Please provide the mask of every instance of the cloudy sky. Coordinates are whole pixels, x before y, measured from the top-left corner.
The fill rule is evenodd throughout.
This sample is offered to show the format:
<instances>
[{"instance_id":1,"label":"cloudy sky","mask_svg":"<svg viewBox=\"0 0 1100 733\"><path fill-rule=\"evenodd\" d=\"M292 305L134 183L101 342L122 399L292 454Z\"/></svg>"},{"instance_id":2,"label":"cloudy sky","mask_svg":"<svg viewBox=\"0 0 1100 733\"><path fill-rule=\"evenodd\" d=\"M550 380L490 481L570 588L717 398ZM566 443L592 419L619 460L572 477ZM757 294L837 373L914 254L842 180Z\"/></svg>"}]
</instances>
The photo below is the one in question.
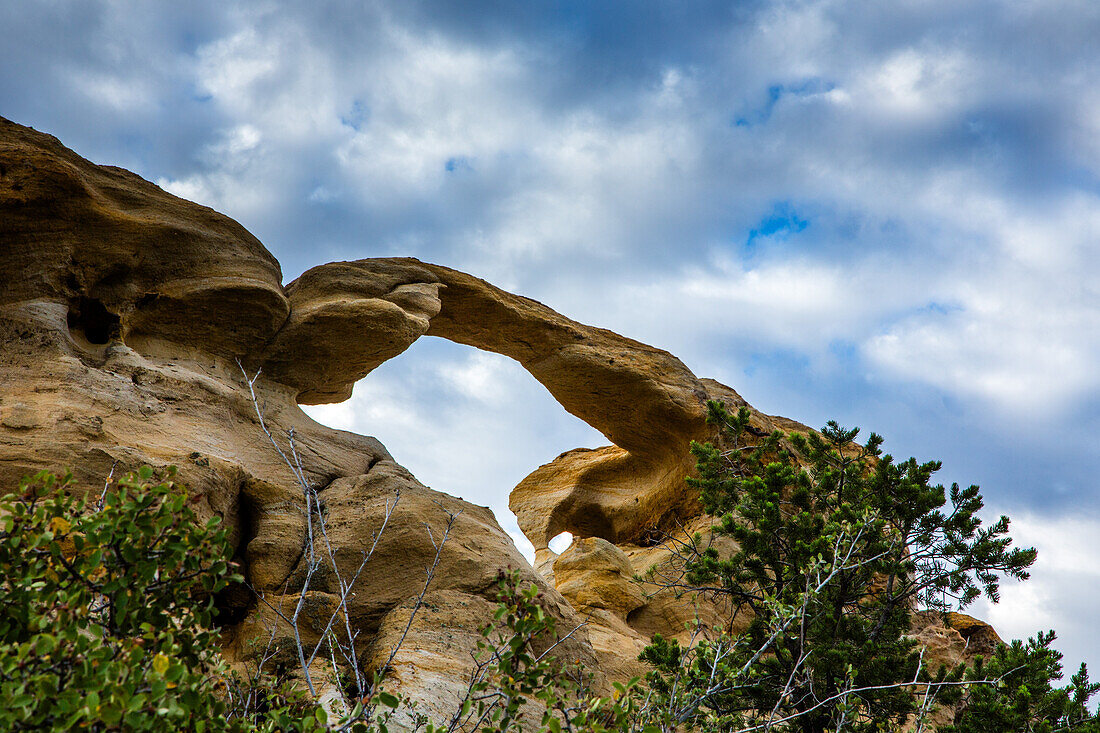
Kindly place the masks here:
<instances>
[{"instance_id":1,"label":"cloudy sky","mask_svg":"<svg viewBox=\"0 0 1100 733\"><path fill-rule=\"evenodd\" d=\"M176 194L215 207L242 222L280 258L287 282L312 265L342 259L406 254L473 273L576 318L670 350L696 372L732 385L758 408L818 426L831 419L884 434L894 455L943 460L942 481L982 485L991 517L1008 513L1019 541L1041 549L1031 582L1005 588L1001 605L972 609L1010 638L1056 627L1069 664L1100 658L1093 620L1100 603L1100 498L1095 477L1100 451L1100 103L1100 4L1090 0L860 0L631 3L567 2L91 2L32 0L0 4L0 115L54 134L88 159L128 167ZM531 469L569 448L606 441L560 408L515 362L425 338L358 384L350 402L310 411L322 422L378 436L425 484L493 507L504 526L516 533L506 494Z\"/></svg>"}]
</instances>

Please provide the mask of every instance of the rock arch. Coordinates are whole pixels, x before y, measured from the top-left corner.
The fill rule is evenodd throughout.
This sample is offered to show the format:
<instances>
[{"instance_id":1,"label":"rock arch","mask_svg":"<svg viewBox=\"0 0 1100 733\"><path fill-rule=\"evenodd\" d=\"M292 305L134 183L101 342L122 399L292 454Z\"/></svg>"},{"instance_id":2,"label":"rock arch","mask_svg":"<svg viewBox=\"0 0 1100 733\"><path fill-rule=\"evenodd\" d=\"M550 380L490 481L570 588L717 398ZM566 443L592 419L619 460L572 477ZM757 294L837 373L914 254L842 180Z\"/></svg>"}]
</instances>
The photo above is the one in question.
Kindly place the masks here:
<instances>
[{"instance_id":1,"label":"rock arch","mask_svg":"<svg viewBox=\"0 0 1100 733\"><path fill-rule=\"evenodd\" d=\"M711 392L679 359L664 351L602 329L580 324L531 299L509 293L471 275L408 258L387 258L325 264L310 270L286 287L291 315L262 358L264 369L277 380L298 390L298 402L309 404L340 401L350 395L352 385L384 361L400 353L425 334L509 356L519 362L571 413L603 433L613 444L596 450L580 449L567 452L532 473L514 489L510 503L522 529L541 554L550 538L563 531L620 543L637 540L653 523L689 507L682 480L689 470L688 442L705 437L705 402Z\"/></svg>"}]
</instances>

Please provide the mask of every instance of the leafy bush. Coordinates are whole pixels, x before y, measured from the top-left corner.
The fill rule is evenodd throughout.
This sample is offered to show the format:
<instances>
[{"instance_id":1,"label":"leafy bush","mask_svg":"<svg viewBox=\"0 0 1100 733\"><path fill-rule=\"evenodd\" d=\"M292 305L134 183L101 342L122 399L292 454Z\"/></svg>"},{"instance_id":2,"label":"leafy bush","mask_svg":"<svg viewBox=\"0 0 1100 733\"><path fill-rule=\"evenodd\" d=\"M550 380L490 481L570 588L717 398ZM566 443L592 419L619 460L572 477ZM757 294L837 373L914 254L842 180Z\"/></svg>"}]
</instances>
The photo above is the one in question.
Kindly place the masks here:
<instances>
[{"instance_id":1,"label":"leafy bush","mask_svg":"<svg viewBox=\"0 0 1100 733\"><path fill-rule=\"evenodd\" d=\"M215 626L215 594L241 579L231 571L226 533L216 519L199 524L171 468L162 478L146 467L106 488L98 499L74 497L71 476L59 479L46 471L22 482L18 492L0 497L0 730L53 731L315 731L332 729L384 733L393 711L407 702L377 687L370 699L359 701L344 720L335 721L291 684L285 671L252 671L247 680L231 672L219 655L219 632ZM473 729L492 731L547 730L624 731L631 702L620 684L616 702L592 697L552 657L533 651L554 638L554 622L538 604L537 587L521 588L517 574L500 574L497 587L499 606L494 622L486 627L464 702L446 724L420 720L426 731ZM536 701L546 713L536 722L520 715L528 701Z\"/></svg>"},{"instance_id":2,"label":"leafy bush","mask_svg":"<svg viewBox=\"0 0 1100 733\"><path fill-rule=\"evenodd\" d=\"M97 500L77 499L70 493L71 475L60 479L46 472L21 482L18 492L0 500L0 729L44 731L94 730L165 731L321 729L312 704L289 697L282 697L264 720L235 719L227 714L225 687L232 681L219 657L213 596L236 578L227 565L227 537L216 519L201 525L187 505L187 496L173 481L172 469L162 478L146 467L106 488Z\"/></svg>"}]
</instances>

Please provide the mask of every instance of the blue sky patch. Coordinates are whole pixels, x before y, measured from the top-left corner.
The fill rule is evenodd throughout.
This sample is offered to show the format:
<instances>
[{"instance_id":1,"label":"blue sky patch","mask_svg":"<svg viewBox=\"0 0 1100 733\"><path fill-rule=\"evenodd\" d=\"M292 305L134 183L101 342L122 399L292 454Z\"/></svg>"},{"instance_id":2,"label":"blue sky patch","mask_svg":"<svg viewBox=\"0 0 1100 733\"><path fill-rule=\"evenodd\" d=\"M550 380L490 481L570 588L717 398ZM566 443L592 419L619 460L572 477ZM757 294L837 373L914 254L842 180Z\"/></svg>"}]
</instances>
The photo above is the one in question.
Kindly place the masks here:
<instances>
[{"instance_id":1,"label":"blue sky patch","mask_svg":"<svg viewBox=\"0 0 1100 733\"><path fill-rule=\"evenodd\" d=\"M358 132L369 117L369 111L362 101L356 99L348 112L340 117L341 124L350 127Z\"/></svg>"},{"instance_id":2,"label":"blue sky patch","mask_svg":"<svg viewBox=\"0 0 1100 733\"><path fill-rule=\"evenodd\" d=\"M472 166L468 158L464 156L458 156L447 159L444 166L445 170L449 173L453 173L464 170L473 170Z\"/></svg>"},{"instance_id":3,"label":"blue sky patch","mask_svg":"<svg viewBox=\"0 0 1100 733\"><path fill-rule=\"evenodd\" d=\"M835 88L837 84L816 77L786 84L773 84L767 88L765 101L763 105L735 117L733 124L738 127L751 127L765 123L770 119L776 107L784 97L805 97L825 93Z\"/></svg>"},{"instance_id":4,"label":"blue sky patch","mask_svg":"<svg viewBox=\"0 0 1100 733\"><path fill-rule=\"evenodd\" d=\"M799 216L790 202L784 201L775 204L771 213L764 218L750 231L746 241L746 247L751 250L756 246L759 240L765 238L779 240L784 240L791 235L804 231L810 224L809 220Z\"/></svg>"}]
</instances>

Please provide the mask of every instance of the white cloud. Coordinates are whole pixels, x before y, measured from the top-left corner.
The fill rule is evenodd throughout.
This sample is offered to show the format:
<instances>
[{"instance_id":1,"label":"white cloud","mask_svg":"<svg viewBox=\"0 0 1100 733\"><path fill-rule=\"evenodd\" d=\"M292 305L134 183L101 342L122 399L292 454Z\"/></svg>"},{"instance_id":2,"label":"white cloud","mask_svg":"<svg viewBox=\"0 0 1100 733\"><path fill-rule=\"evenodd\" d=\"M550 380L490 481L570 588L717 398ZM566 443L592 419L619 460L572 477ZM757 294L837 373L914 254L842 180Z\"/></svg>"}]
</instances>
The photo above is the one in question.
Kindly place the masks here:
<instances>
[{"instance_id":1,"label":"white cloud","mask_svg":"<svg viewBox=\"0 0 1100 733\"><path fill-rule=\"evenodd\" d=\"M865 341L866 352L878 365L905 379L919 379L958 395L980 397L987 403L1007 411L1025 410L1055 418L1100 388L1100 376L1094 367L1100 357L1100 294L1092 284L1100 273L1100 262L1095 255L1095 243L1100 237L1100 198L1079 193L1047 207L1013 206L1007 201L957 190L949 214L963 233L969 230L983 252L978 266L965 253L947 271L940 289L959 309L946 313L931 311L889 325L886 331Z\"/></svg>"},{"instance_id":2,"label":"white cloud","mask_svg":"<svg viewBox=\"0 0 1100 733\"><path fill-rule=\"evenodd\" d=\"M1026 582L1004 581L1001 587L1001 601L995 605L982 600L965 611L990 623L1005 640L1031 638L1039 631L1056 630L1059 640L1054 646L1066 653L1065 667L1068 675L1074 673L1081 660L1095 662L1096 643L1092 612L1100 602L1100 563L1096 558L1095 539L1100 531L1100 517L1088 515L1073 517L1053 517L1024 513L1013 516L1010 532L1018 547L1036 547L1039 557L1031 572L1031 578Z\"/></svg>"},{"instance_id":3,"label":"white cloud","mask_svg":"<svg viewBox=\"0 0 1100 733\"><path fill-rule=\"evenodd\" d=\"M246 171L256 157L263 138L262 132L253 124L242 124L232 128L221 131L219 139L202 150L199 157L211 168L211 172L203 174L194 174L181 179L159 178L156 182L160 187L177 196L218 209L229 207L239 210L262 208L269 202L263 191L240 186L238 175Z\"/></svg>"},{"instance_id":4,"label":"white cloud","mask_svg":"<svg viewBox=\"0 0 1100 733\"><path fill-rule=\"evenodd\" d=\"M250 27L201 48L198 53L198 79L201 89L217 99L220 104L235 108L253 118L259 106L255 88L262 82L277 79L280 68L280 45L269 38L263 38L255 27Z\"/></svg>"},{"instance_id":5,"label":"white cloud","mask_svg":"<svg viewBox=\"0 0 1100 733\"><path fill-rule=\"evenodd\" d=\"M125 74L97 72L88 70L80 70L73 74L71 84L96 104L105 104L118 113L137 113L152 104L156 96L147 84L136 83Z\"/></svg>"},{"instance_id":6,"label":"white cloud","mask_svg":"<svg viewBox=\"0 0 1100 733\"><path fill-rule=\"evenodd\" d=\"M262 141L264 135L255 125L245 123L225 131L220 141L209 146L206 153L210 162L217 165L225 165L228 161L229 167L241 167L247 159L248 155L258 147Z\"/></svg>"},{"instance_id":7,"label":"white cloud","mask_svg":"<svg viewBox=\"0 0 1100 733\"><path fill-rule=\"evenodd\" d=\"M958 109L967 103L971 79L967 78L978 66L958 51L931 45L925 49L907 48L898 51L854 77L848 94L868 110L875 110L891 119L894 123L909 125L925 123L957 113Z\"/></svg>"},{"instance_id":8,"label":"white cloud","mask_svg":"<svg viewBox=\"0 0 1100 733\"><path fill-rule=\"evenodd\" d=\"M361 194L383 204L392 196L430 195L444 183L447 160L465 158L492 165L497 156L522 149L526 131L537 126L523 82L523 62L508 48L485 49L450 42L441 37L416 35L389 25L385 30L390 53L362 67L370 75L357 79L356 88L343 90L358 94L370 117L341 144L336 155L347 174L362 182Z\"/></svg>"},{"instance_id":9,"label":"white cloud","mask_svg":"<svg viewBox=\"0 0 1100 733\"><path fill-rule=\"evenodd\" d=\"M176 196L208 206L212 208L217 208L219 199L209 186L207 176L194 175L184 179L176 180L163 177L157 179L157 185Z\"/></svg>"},{"instance_id":10,"label":"white cloud","mask_svg":"<svg viewBox=\"0 0 1100 733\"><path fill-rule=\"evenodd\" d=\"M464 362L443 364L439 369L439 373L446 383L463 396L491 406L502 404L506 399L507 391L504 385L508 376L507 372L510 367L508 358L486 352L475 351L469 355Z\"/></svg>"}]
</instances>

